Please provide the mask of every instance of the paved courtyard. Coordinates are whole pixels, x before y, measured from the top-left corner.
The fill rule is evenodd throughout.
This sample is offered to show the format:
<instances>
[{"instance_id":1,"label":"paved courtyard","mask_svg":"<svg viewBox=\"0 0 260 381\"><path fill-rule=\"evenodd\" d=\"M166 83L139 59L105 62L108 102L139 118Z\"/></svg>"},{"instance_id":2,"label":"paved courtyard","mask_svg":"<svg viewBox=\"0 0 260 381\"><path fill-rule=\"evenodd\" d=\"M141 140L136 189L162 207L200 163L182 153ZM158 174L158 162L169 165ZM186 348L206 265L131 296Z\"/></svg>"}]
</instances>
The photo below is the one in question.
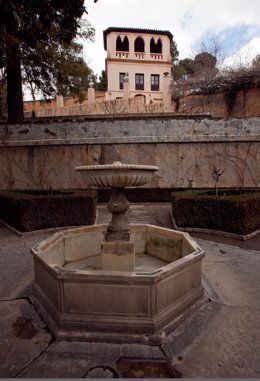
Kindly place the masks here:
<instances>
[{"instance_id":1,"label":"paved courtyard","mask_svg":"<svg viewBox=\"0 0 260 381\"><path fill-rule=\"evenodd\" d=\"M31 285L34 277L33 264L30 248L50 235L50 232L38 232L19 236L0 224L0 378L98 378L167 377L252 378L260 378L260 240L259 236L247 242L199 234L193 235L206 254L203 263L203 282L205 289L205 303L170 335L160 347L132 344L69 342L55 340L37 313L30 301ZM169 212L171 204L136 204L131 206L130 215L130 222L147 223L172 228ZM99 205L97 223L107 222L109 217L104 205Z\"/></svg>"}]
</instances>

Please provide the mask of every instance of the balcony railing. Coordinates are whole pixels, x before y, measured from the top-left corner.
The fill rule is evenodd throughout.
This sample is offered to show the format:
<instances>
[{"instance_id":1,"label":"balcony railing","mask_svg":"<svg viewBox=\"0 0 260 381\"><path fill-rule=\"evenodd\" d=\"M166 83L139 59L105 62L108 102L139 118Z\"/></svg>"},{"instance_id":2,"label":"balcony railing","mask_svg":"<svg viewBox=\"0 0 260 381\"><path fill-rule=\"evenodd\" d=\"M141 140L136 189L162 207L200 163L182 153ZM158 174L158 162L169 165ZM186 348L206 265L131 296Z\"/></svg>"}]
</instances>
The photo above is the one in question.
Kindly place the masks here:
<instances>
[{"instance_id":1,"label":"balcony railing","mask_svg":"<svg viewBox=\"0 0 260 381\"><path fill-rule=\"evenodd\" d=\"M151 53L150 56L153 60L163 60L163 55L158 53Z\"/></svg>"},{"instance_id":2,"label":"balcony railing","mask_svg":"<svg viewBox=\"0 0 260 381\"><path fill-rule=\"evenodd\" d=\"M118 58L125 59L133 57L132 53L120 51L116 51L116 57ZM163 59L163 54L157 53L150 53L150 60L162 61ZM135 59L142 60L146 59L145 58L145 57L149 58L147 57L145 52L134 52L134 55Z\"/></svg>"},{"instance_id":3,"label":"balcony railing","mask_svg":"<svg viewBox=\"0 0 260 381\"><path fill-rule=\"evenodd\" d=\"M128 58L129 54L129 52L127 52L117 51L116 53L116 57L121 58Z\"/></svg>"},{"instance_id":4,"label":"balcony railing","mask_svg":"<svg viewBox=\"0 0 260 381\"><path fill-rule=\"evenodd\" d=\"M144 59L145 55L145 53L136 52L135 54L135 58L140 59Z\"/></svg>"}]
</instances>

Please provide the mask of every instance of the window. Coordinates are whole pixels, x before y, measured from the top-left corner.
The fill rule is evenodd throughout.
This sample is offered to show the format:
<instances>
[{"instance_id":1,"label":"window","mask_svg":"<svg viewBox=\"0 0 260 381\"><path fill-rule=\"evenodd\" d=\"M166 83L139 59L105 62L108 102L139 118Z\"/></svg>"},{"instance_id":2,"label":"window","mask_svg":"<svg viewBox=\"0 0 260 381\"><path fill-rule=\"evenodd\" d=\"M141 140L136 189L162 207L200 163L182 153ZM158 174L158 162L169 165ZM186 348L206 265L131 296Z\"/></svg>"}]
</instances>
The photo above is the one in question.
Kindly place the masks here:
<instances>
[{"instance_id":1,"label":"window","mask_svg":"<svg viewBox=\"0 0 260 381\"><path fill-rule=\"evenodd\" d=\"M151 77L151 91L159 91L159 75L155 74L152 74Z\"/></svg>"},{"instance_id":2,"label":"window","mask_svg":"<svg viewBox=\"0 0 260 381\"><path fill-rule=\"evenodd\" d=\"M124 37L123 42L120 36L118 36L116 42L116 50L119 51L124 51L128 52L129 50L129 42L127 36Z\"/></svg>"},{"instance_id":3,"label":"window","mask_svg":"<svg viewBox=\"0 0 260 381\"><path fill-rule=\"evenodd\" d=\"M157 42L158 43L156 43L154 38L152 38L150 42L150 53L157 53L161 54L162 52L162 43L160 37Z\"/></svg>"},{"instance_id":4,"label":"window","mask_svg":"<svg viewBox=\"0 0 260 381\"><path fill-rule=\"evenodd\" d=\"M138 90L144 90L144 74L135 74L135 89Z\"/></svg>"},{"instance_id":5,"label":"window","mask_svg":"<svg viewBox=\"0 0 260 381\"><path fill-rule=\"evenodd\" d=\"M129 74L127 73L119 73L119 86L120 90L123 90L124 77Z\"/></svg>"},{"instance_id":6,"label":"window","mask_svg":"<svg viewBox=\"0 0 260 381\"><path fill-rule=\"evenodd\" d=\"M137 37L135 41L134 46L135 52L144 52L145 50L145 46L144 41L141 37Z\"/></svg>"}]
</instances>

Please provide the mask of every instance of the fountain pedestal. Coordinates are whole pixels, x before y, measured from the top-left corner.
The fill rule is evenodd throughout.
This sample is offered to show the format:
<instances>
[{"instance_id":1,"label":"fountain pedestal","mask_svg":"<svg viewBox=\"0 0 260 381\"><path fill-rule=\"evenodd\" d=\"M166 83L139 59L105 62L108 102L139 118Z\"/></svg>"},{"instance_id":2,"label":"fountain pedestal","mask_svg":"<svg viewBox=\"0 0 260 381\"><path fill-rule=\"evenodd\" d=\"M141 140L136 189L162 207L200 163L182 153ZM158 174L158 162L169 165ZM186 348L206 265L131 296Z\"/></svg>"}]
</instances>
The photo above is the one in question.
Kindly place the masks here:
<instances>
[{"instance_id":1,"label":"fountain pedestal","mask_svg":"<svg viewBox=\"0 0 260 381\"><path fill-rule=\"evenodd\" d=\"M127 199L124 192L124 188L111 188L111 197L108 203L107 208L112 214L112 219L108 225L105 237L107 242L114 241L130 241L130 234L128 217L126 213L129 210L130 204Z\"/></svg>"},{"instance_id":2,"label":"fountain pedestal","mask_svg":"<svg viewBox=\"0 0 260 381\"><path fill-rule=\"evenodd\" d=\"M126 214L129 209L130 205L124 193L124 188L111 188L111 197L106 208L112 213L112 218L109 224L108 224L105 236L105 240L102 244L101 248L102 258L102 268L106 271L128 271L133 272L135 267L134 235L130 235L128 216Z\"/></svg>"},{"instance_id":3,"label":"fountain pedestal","mask_svg":"<svg viewBox=\"0 0 260 381\"><path fill-rule=\"evenodd\" d=\"M135 257L134 240L132 235L132 242L126 241L103 242L101 246L102 262L102 267L104 271L122 271L133 272L135 268Z\"/></svg>"}]
</instances>

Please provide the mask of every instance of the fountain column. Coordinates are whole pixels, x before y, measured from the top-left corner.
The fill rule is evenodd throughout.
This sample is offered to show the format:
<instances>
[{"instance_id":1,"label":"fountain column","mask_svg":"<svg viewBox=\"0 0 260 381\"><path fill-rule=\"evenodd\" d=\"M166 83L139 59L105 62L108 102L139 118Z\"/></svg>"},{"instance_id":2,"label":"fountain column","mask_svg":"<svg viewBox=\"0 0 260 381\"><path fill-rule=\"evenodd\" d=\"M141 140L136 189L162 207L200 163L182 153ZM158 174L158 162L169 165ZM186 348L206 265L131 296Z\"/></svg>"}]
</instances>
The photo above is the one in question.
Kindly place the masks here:
<instances>
[{"instance_id":1,"label":"fountain column","mask_svg":"<svg viewBox=\"0 0 260 381\"><path fill-rule=\"evenodd\" d=\"M112 218L110 222L107 227L106 236L105 235L107 241L116 241L114 240L129 241L130 239L130 234L128 217L126 213L129 211L130 204L125 195L125 188L111 188L111 197L107 205L107 209L111 212Z\"/></svg>"},{"instance_id":2,"label":"fountain column","mask_svg":"<svg viewBox=\"0 0 260 381\"><path fill-rule=\"evenodd\" d=\"M125 188L121 187L111 187L111 197L106 208L112 213L112 218L106 229L105 239L101 245L102 263L103 270L108 271L134 271L135 265L135 257L134 236L130 234L129 223L127 214L130 204L125 195Z\"/></svg>"}]
</instances>

